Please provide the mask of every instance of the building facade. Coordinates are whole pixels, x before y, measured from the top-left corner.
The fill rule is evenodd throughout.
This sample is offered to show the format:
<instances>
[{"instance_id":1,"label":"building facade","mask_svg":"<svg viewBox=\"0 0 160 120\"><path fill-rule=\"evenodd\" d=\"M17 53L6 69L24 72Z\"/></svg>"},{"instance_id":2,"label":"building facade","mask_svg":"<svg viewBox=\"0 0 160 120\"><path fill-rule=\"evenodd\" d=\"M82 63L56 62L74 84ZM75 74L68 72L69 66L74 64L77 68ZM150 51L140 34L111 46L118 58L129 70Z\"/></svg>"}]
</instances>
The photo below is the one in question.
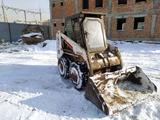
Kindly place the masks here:
<instances>
[{"instance_id":1,"label":"building facade","mask_svg":"<svg viewBox=\"0 0 160 120\"><path fill-rule=\"evenodd\" d=\"M78 13L82 11L93 12L102 12L106 14L105 21L105 25L107 37L110 39L117 40L160 40L160 0L50 0L51 22L52 30L52 34L54 38L56 33L59 30L63 31L65 19L65 17Z\"/></svg>"}]
</instances>

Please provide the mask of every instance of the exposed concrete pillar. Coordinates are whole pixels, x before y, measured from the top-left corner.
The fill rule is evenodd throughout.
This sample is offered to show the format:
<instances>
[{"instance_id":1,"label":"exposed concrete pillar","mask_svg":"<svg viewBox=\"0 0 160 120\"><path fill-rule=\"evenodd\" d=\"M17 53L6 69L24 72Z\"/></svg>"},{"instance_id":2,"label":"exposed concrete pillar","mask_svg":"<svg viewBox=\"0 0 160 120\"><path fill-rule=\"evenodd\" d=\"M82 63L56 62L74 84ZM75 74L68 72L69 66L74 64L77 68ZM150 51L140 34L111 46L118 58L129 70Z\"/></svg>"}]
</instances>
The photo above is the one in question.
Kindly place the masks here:
<instances>
[{"instance_id":1,"label":"exposed concrete pillar","mask_svg":"<svg viewBox=\"0 0 160 120\"><path fill-rule=\"evenodd\" d=\"M107 7L109 11L107 12L111 13L112 9L112 0L108 0L108 6Z\"/></svg>"},{"instance_id":2,"label":"exposed concrete pillar","mask_svg":"<svg viewBox=\"0 0 160 120\"><path fill-rule=\"evenodd\" d=\"M108 39L111 39L112 35L111 37L112 31L112 14L111 16L112 10L112 0L108 0L108 6L107 4L108 12L108 16L107 14L106 18L108 21L107 25L108 23L107 27L108 25L107 32Z\"/></svg>"},{"instance_id":3,"label":"exposed concrete pillar","mask_svg":"<svg viewBox=\"0 0 160 120\"><path fill-rule=\"evenodd\" d=\"M79 12L78 8L79 8L78 4L79 6L78 1L80 0L72 0L74 4L74 12L75 14Z\"/></svg>"},{"instance_id":4,"label":"exposed concrete pillar","mask_svg":"<svg viewBox=\"0 0 160 120\"><path fill-rule=\"evenodd\" d=\"M59 2L63 2L63 6L60 7L63 8L61 12L61 19L65 19L65 15L66 15L65 11L65 7L64 6L65 2L67 2L67 0L62 0Z\"/></svg>"},{"instance_id":5,"label":"exposed concrete pillar","mask_svg":"<svg viewBox=\"0 0 160 120\"><path fill-rule=\"evenodd\" d=\"M157 15L152 15L151 28L151 36L153 36L156 30L156 27Z\"/></svg>"},{"instance_id":6,"label":"exposed concrete pillar","mask_svg":"<svg viewBox=\"0 0 160 120\"><path fill-rule=\"evenodd\" d=\"M108 18L108 22L107 35L110 40L112 36L111 37L112 29L112 19L111 15L107 15L106 18L107 20Z\"/></svg>"}]
</instances>

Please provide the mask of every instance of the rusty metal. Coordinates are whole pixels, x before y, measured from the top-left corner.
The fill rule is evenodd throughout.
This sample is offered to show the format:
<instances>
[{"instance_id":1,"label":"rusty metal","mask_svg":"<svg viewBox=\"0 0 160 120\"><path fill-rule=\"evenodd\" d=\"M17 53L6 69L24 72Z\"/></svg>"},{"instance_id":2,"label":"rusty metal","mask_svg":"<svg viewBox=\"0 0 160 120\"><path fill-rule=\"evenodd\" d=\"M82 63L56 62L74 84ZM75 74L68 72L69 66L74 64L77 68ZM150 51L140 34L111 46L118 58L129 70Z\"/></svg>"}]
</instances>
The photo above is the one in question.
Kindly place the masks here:
<instances>
[{"instance_id":1,"label":"rusty metal","mask_svg":"<svg viewBox=\"0 0 160 120\"><path fill-rule=\"evenodd\" d=\"M135 67L115 72L111 73L106 73L102 75L95 76L90 78L88 83L86 89L85 97L92 102L99 108L107 114L113 114L126 108L134 104L138 101L140 101L147 98L148 96L149 95L157 91L157 89L156 87L144 73L139 67Z\"/></svg>"}]
</instances>

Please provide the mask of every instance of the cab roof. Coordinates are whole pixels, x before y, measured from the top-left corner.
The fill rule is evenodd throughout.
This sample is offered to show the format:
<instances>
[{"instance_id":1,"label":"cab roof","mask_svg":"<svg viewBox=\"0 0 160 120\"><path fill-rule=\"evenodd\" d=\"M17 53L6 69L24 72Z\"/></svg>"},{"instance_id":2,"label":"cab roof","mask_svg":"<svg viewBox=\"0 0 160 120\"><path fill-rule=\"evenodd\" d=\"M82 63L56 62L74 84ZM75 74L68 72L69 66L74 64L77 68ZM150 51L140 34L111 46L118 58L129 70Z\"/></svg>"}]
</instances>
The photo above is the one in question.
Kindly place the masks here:
<instances>
[{"instance_id":1,"label":"cab roof","mask_svg":"<svg viewBox=\"0 0 160 120\"><path fill-rule=\"evenodd\" d=\"M83 11L81 12L68 17L65 18L68 19L74 19L78 18L91 17L102 18L100 17L107 15L105 13L97 12L85 12Z\"/></svg>"}]
</instances>

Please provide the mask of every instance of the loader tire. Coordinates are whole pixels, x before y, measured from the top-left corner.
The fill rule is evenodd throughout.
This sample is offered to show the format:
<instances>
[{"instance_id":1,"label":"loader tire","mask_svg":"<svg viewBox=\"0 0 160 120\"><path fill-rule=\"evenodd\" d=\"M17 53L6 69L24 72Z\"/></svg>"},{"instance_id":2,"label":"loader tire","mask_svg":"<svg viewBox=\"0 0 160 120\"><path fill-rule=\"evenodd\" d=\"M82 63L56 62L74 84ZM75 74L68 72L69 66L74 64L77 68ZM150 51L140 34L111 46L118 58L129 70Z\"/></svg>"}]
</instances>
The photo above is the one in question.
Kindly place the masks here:
<instances>
[{"instance_id":1,"label":"loader tire","mask_svg":"<svg viewBox=\"0 0 160 120\"><path fill-rule=\"evenodd\" d=\"M69 72L70 76L70 80L71 79L73 84L77 90L82 90L83 87L85 82L84 73L81 71L80 67L81 66L75 63L72 63L70 67L70 71L69 69L70 73Z\"/></svg>"},{"instance_id":2,"label":"loader tire","mask_svg":"<svg viewBox=\"0 0 160 120\"><path fill-rule=\"evenodd\" d=\"M69 76L69 61L64 57L63 57L59 59L58 62L58 67L59 73L61 76L62 77L65 79L67 79Z\"/></svg>"}]
</instances>

